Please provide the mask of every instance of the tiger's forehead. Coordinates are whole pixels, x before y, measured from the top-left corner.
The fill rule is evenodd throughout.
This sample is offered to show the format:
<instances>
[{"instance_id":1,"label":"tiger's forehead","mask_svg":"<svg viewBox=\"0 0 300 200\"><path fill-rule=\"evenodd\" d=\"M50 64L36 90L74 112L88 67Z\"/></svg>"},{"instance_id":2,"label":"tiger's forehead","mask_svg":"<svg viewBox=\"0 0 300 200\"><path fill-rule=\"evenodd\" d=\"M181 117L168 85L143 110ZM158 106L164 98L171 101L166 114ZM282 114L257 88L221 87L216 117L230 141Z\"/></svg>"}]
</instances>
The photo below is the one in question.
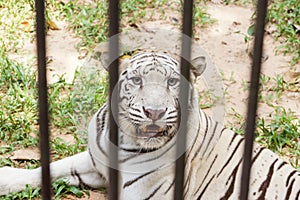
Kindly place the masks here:
<instances>
[{"instance_id":1,"label":"tiger's forehead","mask_svg":"<svg viewBox=\"0 0 300 200\"><path fill-rule=\"evenodd\" d=\"M130 59L130 67L133 73L137 73L137 72L143 75L146 75L152 72L158 72L164 75L168 75L172 71L176 73L179 73L179 65L177 61L175 59L168 55L159 53L152 53L154 52L149 53L145 52L147 53L141 53L134 56Z\"/></svg>"}]
</instances>

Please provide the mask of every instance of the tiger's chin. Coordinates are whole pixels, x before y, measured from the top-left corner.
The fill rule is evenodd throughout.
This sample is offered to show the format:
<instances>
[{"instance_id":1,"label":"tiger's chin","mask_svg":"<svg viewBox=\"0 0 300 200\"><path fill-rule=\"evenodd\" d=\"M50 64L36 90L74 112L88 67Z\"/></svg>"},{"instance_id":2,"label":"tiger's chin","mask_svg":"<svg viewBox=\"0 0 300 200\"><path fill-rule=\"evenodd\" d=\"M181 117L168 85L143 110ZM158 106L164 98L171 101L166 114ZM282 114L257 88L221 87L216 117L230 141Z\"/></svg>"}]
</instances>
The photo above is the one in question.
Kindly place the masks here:
<instances>
[{"instance_id":1,"label":"tiger's chin","mask_svg":"<svg viewBox=\"0 0 300 200\"><path fill-rule=\"evenodd\" d=\"M147 150L151 151L156 150L160 148L166 144L171 138L165 136L162 136L158 137L142 138L141 137L137 138L136 142L138 143L138 144L142 149L147 151Z\"/></svg>"},{"instance_id":2,"label":"tiger's chin","mask_svg":"<svg viewBox=\"0 0 300 200\"><path fill-rule=\"evenodd\" d=\"M162 127L152 124L153 125L148 125L143 127L137 128L136 132L137 136L136 141L137 143L142 149L152 151L160 148L163 146L172 139L175 133L174 134L173 128L167 127Z\"/></svg>"}]
</instances>

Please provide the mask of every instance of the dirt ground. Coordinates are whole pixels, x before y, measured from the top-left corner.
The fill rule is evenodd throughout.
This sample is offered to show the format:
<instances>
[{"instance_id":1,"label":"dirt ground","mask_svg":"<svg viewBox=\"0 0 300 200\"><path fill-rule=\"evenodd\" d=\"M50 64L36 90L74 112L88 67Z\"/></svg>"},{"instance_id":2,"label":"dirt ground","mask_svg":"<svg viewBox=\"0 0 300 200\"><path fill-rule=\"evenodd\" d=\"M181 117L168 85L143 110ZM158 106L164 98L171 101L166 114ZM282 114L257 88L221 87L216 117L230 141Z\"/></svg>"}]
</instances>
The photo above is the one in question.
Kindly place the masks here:
<instances>
[{"instance_id":1,"label":"dirt ground","mask_svg":"<svg viewBox=\"0 0 300 200\"><path fill-rule=\"evenodd\" d=\"M247 104L246 104L248 93L243 91L243 81L246 82L250 81L251 57L246 52L249 45L244 42L244 35L251 23L251 17L253 13L252 9L235 6L209 5L208 10L213 18L217 19L217 23L208 29L204 30L203 39L199 41L203 48L206 49L220 71L223 71L225 79L224 84L227 89L228 93L226 104L228 115L231 107L235 109L239 113L245 115ZM274 39L270 33L272 27L267 26L264 44L264 55L266 59L262 67L262 73L271 77L273 77L279 74L283 75L287 81L292 81L293 77L291 75L292 69L289 63L290 58L281 54L276 54L276 47L280 46L279 42L274 42ZM300 111L300 96L299 92L291 92L280 104L286 108L291 108L299 117ZM264 116L272 110L266 104L259 104L259 112L260 116ZM300 66L298 64L295 68L298 73L300 69Z\"/></svg>"},{"instance_id":2,"label":"dirt ground","mask_svg":"<svg viewBox=\"0 0 300 200\"><path fill-rule=\"evenodd\" d=\"M247 52L248 44L243 40L251 23L251 17L254 11L250 8L237 6L227 6L220 4L216 4L208 3L208 13L218 21L206 28L198 29L195 36L198 40L199 44L207 51L214 63L222 74L224 81L224 85L227 91L226 96L226 105L227 121L233 120L234 113L232 113L232 108L238 113L244 115L246 112L247 91L243 90L243 83L249 81L250 76L251 60ZM79 41L71 32L66 30L66 25L62 22L59 26L61 30L50 31L47 38L48 50L48 60L49 82L55 82L59 75L65 74L67 82L72 82L74 74L76 68L84 62L76 48L76 45ZM281 54L276 55L275 50L280 44L274 40L268 31L272 31L270 27L269 30L267 29L265 40L265 54L267 58L263 65L262 71L266 75L273 77L279 74L285 75L287 81L294 78L289 62L290 58ZM291 108L300 118L300 96L299 92L290 92L288 95L284 96L283 101L278 103L287 108ZM98 200L105 199L105 195L98 192L90 191L90 197L86 196L81 199L93 199ZM262 102L259 106L260 117L270 113L271 108ZM152 22L157 26L172 26L169 20ZM28 53L34 54L34 44L26 43L25 48ZM296 72L300 72L300 67L295 65ZM66 199L74 199L74 197L69 197Z\"/></svg>"}]
</instances>

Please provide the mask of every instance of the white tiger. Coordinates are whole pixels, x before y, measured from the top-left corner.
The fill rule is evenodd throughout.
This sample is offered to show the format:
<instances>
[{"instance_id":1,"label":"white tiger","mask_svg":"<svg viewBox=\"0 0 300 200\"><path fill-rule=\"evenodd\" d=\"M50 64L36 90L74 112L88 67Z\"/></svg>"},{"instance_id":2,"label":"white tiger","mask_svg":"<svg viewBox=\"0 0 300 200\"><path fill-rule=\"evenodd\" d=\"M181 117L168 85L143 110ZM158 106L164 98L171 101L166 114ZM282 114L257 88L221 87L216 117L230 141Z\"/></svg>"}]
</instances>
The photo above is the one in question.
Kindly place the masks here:
<instances>
[{"instance_id":1,"label":"white tiger","mask_svg":"<svg viewBox=\"0 0 300 200\"><path fill-rule=\"evenodd\" d=\"M119 135L120 190L120 198L125 200L150 199L173 199L174 187L175 148L176 134L178 129L179 109L178 91L180 74L178 62L169 55L162 53L145 52L135 55L122 64L127 68L120 74L119 85L120 104L119 113L120 128ZM201 199L239 199L243 154L244 138L227 129L223 128L220 124L214 121L198 108L197 95L191 86L189 102L189 116L187 136L186 162L184 186L184 198L188 200ZM72 185L78 185L96 188L108 186L108 173L108 110L106 104L93 116L88 129L88 151L51 163L51 170L52 180L65 179ZM300 173L272 152L255 144L253 152L249 199L292 199L299 200L300 190ZM41 168L30 170L5 167L0 169L0 195L23 190L27 183L35 187L41 186ZM201 56L192 61L192 67L196 75L200 75L206 67L205 58Z\"/></svg>"}]
</instances>

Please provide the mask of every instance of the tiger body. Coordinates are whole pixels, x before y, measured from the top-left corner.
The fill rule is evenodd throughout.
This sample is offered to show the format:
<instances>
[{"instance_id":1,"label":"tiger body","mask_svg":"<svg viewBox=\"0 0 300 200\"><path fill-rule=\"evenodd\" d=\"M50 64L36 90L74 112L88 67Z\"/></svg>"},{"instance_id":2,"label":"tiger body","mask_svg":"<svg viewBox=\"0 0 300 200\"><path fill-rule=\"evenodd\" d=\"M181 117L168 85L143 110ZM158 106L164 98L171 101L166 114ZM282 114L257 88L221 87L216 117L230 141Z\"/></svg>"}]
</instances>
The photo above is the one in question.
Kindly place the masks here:
<instances>
[{"instance_id":1,"label":"tiger body","mask_svg":"<svg viewBox=\"0 0 300 200\"><path fill-rule=\"evenodd\" d=\"M120 73L119 88L118 92L120 101L119 106L119 183L120 198L128 200L145 199L173 199L175 180L175 165L176 139L179 126L180 105L178 91L180 75L178 62L167 54L148 52L134 56L121 64L127 67ZM184 199L239 199L243 154L244 138L214 121L199 108L197 94L190 85L189 105L188 109L189 117L187 133L186 158L184 189ZM92 119L89 126L88 147L85 152L54 162L50 165L52 180L63 179L67 181L72 185L87 186L94 188L107 187L109 178L109 146L108 107L106 103L99 110ZM272 152L255 144L253 151L252 167L250 183L249 199L300 199L300 173ZM24 189L27 183L35 187L41 186L40 168L30 170L5 167L0 169L0 195ZM191 63L197 74L201 74L205 67L205 60L202 56Z\"/></svg>"}]
</instances>

